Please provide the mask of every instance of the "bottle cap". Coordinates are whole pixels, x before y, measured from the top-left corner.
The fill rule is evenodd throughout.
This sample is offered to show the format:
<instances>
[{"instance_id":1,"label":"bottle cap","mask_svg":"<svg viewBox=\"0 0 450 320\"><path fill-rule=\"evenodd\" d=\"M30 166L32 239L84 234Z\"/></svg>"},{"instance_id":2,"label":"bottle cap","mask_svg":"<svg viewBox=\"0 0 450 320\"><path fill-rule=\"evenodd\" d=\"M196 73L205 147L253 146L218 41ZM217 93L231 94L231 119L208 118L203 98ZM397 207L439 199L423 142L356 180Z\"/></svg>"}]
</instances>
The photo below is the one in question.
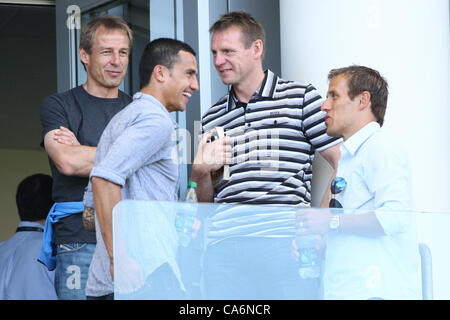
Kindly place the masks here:
<instances>
[{"instance_id":1,"label":"bottle cap","mask_svg":"<svg viewBox=\"0 0 450 320\"><path fill-rule=\"evenodd\" d=\"M188 183L188 187L196 188L197 187L197 183L192 181L189 181Z\"/></svg>"}]
</instances>

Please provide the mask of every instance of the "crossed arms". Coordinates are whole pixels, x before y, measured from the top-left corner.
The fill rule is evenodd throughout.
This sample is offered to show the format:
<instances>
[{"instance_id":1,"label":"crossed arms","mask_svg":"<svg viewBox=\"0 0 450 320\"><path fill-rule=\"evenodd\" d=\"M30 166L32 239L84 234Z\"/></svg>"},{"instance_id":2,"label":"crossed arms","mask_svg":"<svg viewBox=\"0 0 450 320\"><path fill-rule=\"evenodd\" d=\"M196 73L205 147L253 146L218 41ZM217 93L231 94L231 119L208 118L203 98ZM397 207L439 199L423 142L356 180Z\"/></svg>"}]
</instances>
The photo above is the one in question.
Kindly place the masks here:
<instances>
[{"instance_id":1,"label":"crossed arms","mask_svg":"<svg viewBox=\"0 0 450 320\"><path fill-rule=\"evenodd\" d=\"M48 132L44 138L44 146L46 151L60 173L69 176L73 176L88 177L94 164L95 154L97 148L95 147L80 145L75 135L68 129L61 126L60 128Z\"/></svg>"}]
</instances>

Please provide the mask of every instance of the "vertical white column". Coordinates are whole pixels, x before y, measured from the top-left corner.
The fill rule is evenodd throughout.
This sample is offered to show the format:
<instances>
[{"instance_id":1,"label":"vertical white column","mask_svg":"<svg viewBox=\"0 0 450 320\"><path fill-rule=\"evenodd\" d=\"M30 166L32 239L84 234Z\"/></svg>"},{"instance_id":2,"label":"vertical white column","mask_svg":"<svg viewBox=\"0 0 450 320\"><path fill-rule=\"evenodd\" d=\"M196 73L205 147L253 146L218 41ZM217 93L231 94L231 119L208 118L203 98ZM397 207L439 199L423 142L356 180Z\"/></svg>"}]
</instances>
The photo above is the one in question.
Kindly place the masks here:
<instances>
[{"instance_id":1,"label":"vertical white column","mask_svg":"<svg viewBox=\"0 0 450 320\"><path fill-rule=\"evenodd\" d=\"M324 96L328 87L327 76L329 70L354 64L366 65L380 71L388 80L390 91L384 129L402 140L410 155L412 170L414 205L416 210L450 212L450 57L449 0L393 0L342 0L338 1L330 0L313 1L303 0L280 0L281 42L281 52L282 74L283 78L313 83ZM450 259L443 260L443 250L448 250L448 240L444 240L448 233L448 226L441 226L439 230L423 215L419 217L419 239L424 239L434 252L433 263L435 294L436 298L450 299L448 287L450 283ZM325 175L318 174L319 180L329 178ZM317 185L323 187L326 182L320 181ZM321 195L322 188L317 193Z\"/></svg>"}]
</instances>

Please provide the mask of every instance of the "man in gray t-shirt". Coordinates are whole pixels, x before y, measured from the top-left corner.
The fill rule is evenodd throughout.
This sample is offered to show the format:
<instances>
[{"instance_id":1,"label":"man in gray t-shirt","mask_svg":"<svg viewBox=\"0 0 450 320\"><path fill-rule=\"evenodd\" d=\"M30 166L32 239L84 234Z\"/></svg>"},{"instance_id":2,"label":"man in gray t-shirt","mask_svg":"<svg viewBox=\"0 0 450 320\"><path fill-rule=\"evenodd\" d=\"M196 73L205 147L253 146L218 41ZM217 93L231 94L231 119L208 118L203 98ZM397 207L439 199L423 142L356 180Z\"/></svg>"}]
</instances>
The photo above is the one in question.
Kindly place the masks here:
<instances>
[{"instance_id":1,"label":"man in gray t-shirt","mask_svg":"<svg viewBox=\"0 0 450 320\"><path fill-rule=\"evenodd\" d=\"M112 208L122 200L146 200L177 201L178 171L177 162L172 159L172 152L175 142L171 140L175 126L168 113L174 111L184 111L188 100L193 91L198 90L197 65L193 49L186 44L177 40L161 38L150 42L146 47L141 58L139 69L141 90L133 96L133 102L115 116L107 126L99 141L94 167L91 172L89 185L84 197L84 204L88 207L95 207L96 215L96 231L97 245L89 271L86 294L89 298L100 299L113 299L113 267Z\"/></svg>"}]
</instances>

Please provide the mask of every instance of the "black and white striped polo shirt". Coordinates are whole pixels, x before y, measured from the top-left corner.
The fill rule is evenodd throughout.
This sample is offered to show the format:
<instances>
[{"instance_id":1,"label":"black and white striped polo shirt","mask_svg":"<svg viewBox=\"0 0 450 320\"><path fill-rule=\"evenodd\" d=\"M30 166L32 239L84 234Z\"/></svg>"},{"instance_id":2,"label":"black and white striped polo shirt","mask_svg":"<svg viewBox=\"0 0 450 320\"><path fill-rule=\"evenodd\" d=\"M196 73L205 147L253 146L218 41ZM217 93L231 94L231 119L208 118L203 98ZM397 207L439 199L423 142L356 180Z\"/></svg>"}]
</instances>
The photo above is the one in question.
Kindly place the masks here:
<instances>
[{"instance_id":1,"label":"black and white striped polo shirt","mask_svg":"<svg viewBox=\"0 0 450 320\"><path fill-rule=\"evenodd\" d=\"M217 191L214 201L218 203L231 204L255 204L300 206L311 204L312 161L316 150L320 152L340 142L340 138L330 137L326 134L325 113L320 110L323 100L316 89L311 85L304 85L297 82L283 80L267 69L264 80L247 105L241 106L235 101L233 89L208 110L202 119L202 132L207 132L218 126L224 127L225 135L231 136L233 145L233 163L230 167L230 180Z\"/></svg>"},{"instance_id":2,"label":"black and white striped polo shirt","mask_svg":"<svg viewBox=\"0 0 450 320\"><path fill-rule=\"evenodd\" d=\"M313 85L306 85L281 79L268 69L265 78L260 88L252 97L246 107L236 107L232 92L221 99L205 113L202 119L203 132L207 132L217 126L223 126L226 134L232 138L233 146L233 163L230 167L230 180L216 193L215 202L224 203L268 204L285 204L294 205L302 203L310 203L312 168L311 164L316 150L320 152L338 143L340 139L326 135L325 113L320 110L323 100Z\"/></svg>"}]
</instances>

